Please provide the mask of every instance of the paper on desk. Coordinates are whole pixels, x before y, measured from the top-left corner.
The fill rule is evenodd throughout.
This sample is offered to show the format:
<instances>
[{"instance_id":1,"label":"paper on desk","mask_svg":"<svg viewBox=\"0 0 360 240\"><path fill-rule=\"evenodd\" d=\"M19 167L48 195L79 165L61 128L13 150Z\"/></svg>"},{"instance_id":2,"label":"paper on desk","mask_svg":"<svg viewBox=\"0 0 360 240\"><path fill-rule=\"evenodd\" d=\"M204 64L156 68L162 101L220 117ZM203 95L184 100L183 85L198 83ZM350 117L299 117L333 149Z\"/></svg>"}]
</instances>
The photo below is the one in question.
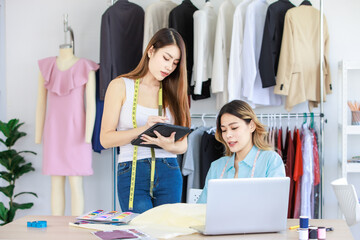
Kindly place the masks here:
<instances>
[{"instance_id":1,"label":"paper on desk","mask_svg":"<svg viewBox=\"0 0 360 240\"><path fill-rule=\"evenodd\" d=\"M142 230L149 234L150 236L158 238L171 238L182 235L186 235L191 234L197 232L197 231L190 228L190 226L194 226L205 225L206 204L192 204L178 203L176 204L165 204L151 209L141 214L135 218L129 224L138 228L143 226Z\"/></svg>"},{"instance_id":2,"label":"paper on desk","mask_svg":"<svg viewBox=\"0 0 360 240\"><path fill-rule=\"evenodd\" d=\"M118 226L98 224L84 224L78 225L71 223L68 225L89 229L106 231L137 228L154 238L158 238L167 239L182 235L188 235L198 232L188 227L193 226L205 225L206 204L192 204L178 203L176 204L165 204L151 209L141 214L132 220L129 225L124 225Z\"/></svg>"}]
</instances>

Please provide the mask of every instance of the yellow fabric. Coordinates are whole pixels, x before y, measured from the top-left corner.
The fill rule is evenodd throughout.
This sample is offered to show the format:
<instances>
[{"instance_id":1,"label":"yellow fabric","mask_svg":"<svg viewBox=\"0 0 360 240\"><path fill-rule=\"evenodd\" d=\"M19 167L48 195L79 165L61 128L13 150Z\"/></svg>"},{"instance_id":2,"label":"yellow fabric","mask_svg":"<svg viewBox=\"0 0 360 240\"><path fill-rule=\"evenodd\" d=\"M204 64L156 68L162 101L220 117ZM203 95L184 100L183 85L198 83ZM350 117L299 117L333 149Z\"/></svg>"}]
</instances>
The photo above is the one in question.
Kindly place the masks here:
<instances>
[{"instance_id":1,"label":"yellow fabric","mask_svg":"<svg viewBox=\"0 0 360 240\"><path fill-rule=\"evenodd\" d=\"M164 238L170 238L182 235L186 235L198 232L190 227L195 226L205 225L206 204L192 204L178 203L176 204L165 204L151 209L141 214L135 218L130 222L130 225L136 227L143 227L143 230L153 237Z\"/></svg>"}]
</instances>

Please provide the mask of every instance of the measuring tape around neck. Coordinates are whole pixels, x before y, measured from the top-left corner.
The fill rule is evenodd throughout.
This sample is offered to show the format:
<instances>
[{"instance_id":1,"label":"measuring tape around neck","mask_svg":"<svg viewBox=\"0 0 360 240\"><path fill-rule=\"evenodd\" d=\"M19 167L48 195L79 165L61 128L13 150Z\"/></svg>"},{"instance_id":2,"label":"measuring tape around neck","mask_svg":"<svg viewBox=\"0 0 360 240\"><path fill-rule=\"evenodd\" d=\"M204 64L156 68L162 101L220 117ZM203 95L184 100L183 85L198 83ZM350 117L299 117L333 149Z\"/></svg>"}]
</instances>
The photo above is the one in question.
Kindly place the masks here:
<instances>
[{"instance_id":1,"label":"measuring tape around neck","mask_svg":"<svg viewBox=\"0 0 360 240\"><path fill-rule=\"evenodd\" d=\"M129 210L133 210L134 194L135 187L136 171L137 160L138 146L134 145L133 159L132 161L131 182L130 186L129 205ZM138 98L138 94L140 81L139 79L136 79L134 88L135 88L133 101L132 114L132 120L133 128L137 128L136 117L136 111ZM155 168L155 153L154 148L151 148L151 169L150 190L150 195L153 199L153 188L154 184ZM161 116L162 114L162 108L163 104L162 97L162 82L160 82L160 87L158 95L158 115Z\"/></svg>"}]
</instances>

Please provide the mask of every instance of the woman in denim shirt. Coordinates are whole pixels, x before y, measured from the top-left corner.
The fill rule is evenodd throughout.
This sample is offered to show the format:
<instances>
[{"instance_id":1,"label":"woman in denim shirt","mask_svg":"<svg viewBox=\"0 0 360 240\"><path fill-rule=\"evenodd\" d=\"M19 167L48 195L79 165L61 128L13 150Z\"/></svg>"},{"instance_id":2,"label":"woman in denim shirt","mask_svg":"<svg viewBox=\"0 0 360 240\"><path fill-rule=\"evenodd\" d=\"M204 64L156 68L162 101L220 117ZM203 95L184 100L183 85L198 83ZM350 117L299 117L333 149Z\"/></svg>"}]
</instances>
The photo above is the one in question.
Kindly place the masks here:
<instances>
[{"instance_id":1,"label":"woman in denim shirt","mask_svg":"<svg viewBox=\"0 0 360 240\"><path fill-rule=\"evenodd\" d=\"M235 100L224 105L220 111L216 121L217 127L215 136L217 140L223 143L226 149L225 156L213 162L208 172L204 188L197 202L198 203L206 203L208 182L210 179L229 178L271 177L285 177L285 168L281 157L276 152L272 150L266 140L267 132L264 125L260 123L253 110L246 102L239 100Z\"/></svg>"}]
</instances>

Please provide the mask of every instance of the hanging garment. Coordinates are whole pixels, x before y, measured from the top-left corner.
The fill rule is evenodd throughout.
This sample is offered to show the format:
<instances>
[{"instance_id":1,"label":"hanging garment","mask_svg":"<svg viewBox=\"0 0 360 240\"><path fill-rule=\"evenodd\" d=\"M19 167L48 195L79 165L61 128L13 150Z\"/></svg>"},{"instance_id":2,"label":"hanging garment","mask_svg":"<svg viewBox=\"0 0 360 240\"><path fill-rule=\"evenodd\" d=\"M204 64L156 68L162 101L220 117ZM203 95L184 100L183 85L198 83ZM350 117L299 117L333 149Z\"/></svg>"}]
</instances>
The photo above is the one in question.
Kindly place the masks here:
<instances>
[{"instance_id":1,"label":"hanging garment","mask_svg":"<svg viewBox=\"0 0 360 240\"><path fill-rule=\"evenodd\" d=\"M212 162L224 156L225 150L225 148L223 144L215 139L215 137L213 133L209 133L205 131L202 136L201 140L200 153L200 189L204 188L206 176L210 167Z\"/></svg>"},{"instance_id":2,"label":"hanging garment","mask_svg":"<svg viewBox=\"0 0 360 240\"><path fill-rule=\"evenodd\" d=\"M195 12L193 16L194 20L194 61L192 81L194 85L193 95L202 95L204 91L210 92L210 84L210 80L212 76L212 68L214 52L214 44L215 40L216 24L217 16L214 10L214 8L211 2L206 2L205 6L201 9ZM209 82L206 86L208 89L203 90L203 84L208 81Z\"/></svg>"},{"instance_id":3,"label":"hanging garment","mask_svg":"<svg viewBox=\"0 0 360 240\"><path fill-rule=\"evenodd\" d=\"M312 201L313 199L312 208L313 218L316 219L320 217L319 214L320 194L320 169L319 156L319 152L317 140L318 140L317 135L315 129L311 129L311 131L313 135L313 144L314 164L314 181L313 186Z\"/></svg>"},{"instance_id":4,"label":"hanging garment","mask_svg":"<svg viewBox=\"0 0 360 240\"><path fill-rule=\"evenodd\" d=\"M242 60L242 82L243 86L242 93L246 100L254 105L254 104L265 105L281 105L282 102L281 97L273 93L273 87L269 88L262 88L262 85L258 67L259 58L263 35L263 31L265 22L266 11L268 6L266 0L255 0L250 3L247 9L246 14Z\"/></svg>"},{"instance_id":5,"label":"hanging garment","mask_svg":"<svg viewBox=\"0 0 360 240\"><path fill-rule=\"evenodd\" d=\"M301 216L308 216L309 218L313 218L311 207L311 194L314 180L313 167L314 160L313 157L313 145L312 134L309 129L307 123L302 124L302 144L303 166L303 173L301 185Z\"/></svg>"},{"instance_id":6,"label":"hanging garment","mask_svg":"<svg viewBox=\"0 0 360 240\"><path fill-rule=\"evenodd\" d=\"M93 133L92 140L92 149L96 152L101 153L101 151L105 148L101 145L100 141L100 137L101 125L103 110L104 105L104 101L100 100L100 98L99 91L96 91L96 115L95 120ZM100 70L98 69L95 74L96 74L96 89L99 89L99 74Z\"/></svg>"},{"instance_id":7,"label":"hanging garment","mask_svg":"<svg viewBox=\"0 0 360 240\"><path fill-rule=\"evenodd\" d=\"M228 69L230 53L231 41L232 28L234 11L235 7L230 0L226 0L220 5L218 17L217 19L216 34L214 50L214 58L212 70L212 74L211 85L212 93L216 93L216 108L219 109L228 102L228 85Z\"/></svg>"},{"instance_id":8,"label":"hanging garment","mask_svg":"<svg viewBox=\"0 0 360 240\"><path fill-rule=\"evenodd\" d=\"M274 90L275 94L287 96L286 99L285 109L290 112L292 107L302 102L309 101L309 109L311 113L313 107L320 101L320 44L320 35L319 31L320 27L320 11L307 4L312 4L308 1L304 1L301 6L288 10L285 17L284 29L280 56L275 89ZM324 16L324 56L321 56L324 60L324 66L322 66L324 71L324 100L326 100L326 94L330 94L332 90L328 57L329 51L329 36L326 18Z\"/></svg>"},{"instance_id":9,"label":"hanging garment","mask_svg":"<svg viewBox=\"0 0 360 240\"><path fill-rule=\"evenodd\" d=\"M95 71L100 67L91 60L81 58L72 66L69 69L62 71L57 68L56 61L56 57L50 57L38 61L40 71L44 79L44 85L47 90L47 108L43 136L43 174L47 175L70 176L84 176L93 174L92 163L92 153L91 144L85 142L85 136L86 120L84 96L86 85L90 71Z\"/></svg>"},{"instance_id":10,"label":"hanging garment","mask_svg":"<svg viewBox=\"0 0 360 240\"><path fill-rule=\"evenodd\" d=\"M163 28L167 28L169 25L169 15L172 10L177 6L177 4L169 0L160 0L160 1L152 3L146 8L145 13L144 34L143 49L144 52L149 42L155 33L159 30Z\"/></svg>"},{"instance_id":11,"label":"hanging garment","mask_svg":"<svg viewBox=\"0 0 360 240\"><path fill-rule=\"evenodd\" d=\"M193 59L194 46L193 48L194 42L193 44L194 38L194 23L193 16L194 12L198 10L192 3L190 0L184 0L180 5L176 7L170 12L169 17L169 27L177 30L182 37L185 43L186 49L187 76L188 84L188 88L190 88L191 82L193 63L194 57ZM188 94L190 94L190 90L188 90Z\"/></svg>"},{"instance_id":12,"label":"hanging garment","mask_svg":"<svg viewBox=\"0 0 360 240\"><path fill-rule=\"evenodd\" d=\"M283 155L283 150L282 135L282 130L281 126L278 130L277 139L277 146L276 151L280 156L283 160L284 162ZM285 165L285 162L284 163Z\"/></svg>"},{"instance_id":13,"label":"hanging garment","mask_svg":"<svg viewBox=\"0 0 360 240\"><path fill-rule=\"evenodd\" d=\"M139 6L126 0L118 0L114 5L108 8L102 16L101 25L100 54L100 62L101 66L100 79L100 87L99 91L100 95L100 100L104 100L107 87L111 80L122 74L132 71L138 64L142 56L142 49L144 29L144 10Z\"/></svg>"},{"instance_id":14,"label":"hanging garment","mask_svg":"<svg viewBox=\"0 0 360 240\"><path fill-rule=\"evenodd\" d=\"M242 86L242 81L241 77L242 73L241 65L243 44L243 40L245 21L246 11L248 6L252 0L244 0L239 4L238 4L235 10L233 18L233 25L231 43L229 64L228 81L228 95L229 93L228 100L229 102L236 99L243 99L241 92Z\"/></svg>"},{"instance_id":15,"label":"hanging garment","mask_svg":"<svg viewBox=\"0 0 360 240\"><path fill-rule=\"evenodd\" d=\"M286 176L290 178L289 200L288 207L288 218L293 218L294 206L294 185L295 183L293 177L294 168L295 160L295 153L294 144L293 140L291 136L291 132L288 128L287 130L287 134L285 147L284 151L286 151L286 162L285 166Z\"/></svg>"},{"instance_id":16,"label":"hanging garment","mask_svg":"<svg viewBox=\"0 0 360 240\"><path fill-rule=\"evenodd\" d=\"M183 158L182 174L185 176L188 176L187 195L188 195L190 189L193 188L200 188L200 152L201 140L203 133L207 130L211 128L203 126L196 129L188 135L188 148Z\"/></svg>"},{"instance_id":17,"label":"hanging garment","mask_svg":"<svg viewBox=\"0 0 360 240\"><path fill-rule=\"evenodd\" d=\"M299 129L295 129L294 132L294 137L295 157L294 167L293 178L295 183L294 196L294 207L293 218L299 218L300 214L301 206L301 192L300 194L301 186L301 180L303 173L303 166L302 149L302 145L300 137Z\"/></svg>"},{"instance_id":18,"label":"hanging garment","mask_svg":"<svg viewBox=\"0 0 360 240\"><path fill-rule=\"evenodd\" d=\"M275 77L277 72L281 46L285 15L287 11L291 8L296 7L288 0L280 0L273 3L268 7L263 34L260 57L259 62L259 70L262 82L262 88L269 87L276 85Z\"/></svg>"}]
</instances>

